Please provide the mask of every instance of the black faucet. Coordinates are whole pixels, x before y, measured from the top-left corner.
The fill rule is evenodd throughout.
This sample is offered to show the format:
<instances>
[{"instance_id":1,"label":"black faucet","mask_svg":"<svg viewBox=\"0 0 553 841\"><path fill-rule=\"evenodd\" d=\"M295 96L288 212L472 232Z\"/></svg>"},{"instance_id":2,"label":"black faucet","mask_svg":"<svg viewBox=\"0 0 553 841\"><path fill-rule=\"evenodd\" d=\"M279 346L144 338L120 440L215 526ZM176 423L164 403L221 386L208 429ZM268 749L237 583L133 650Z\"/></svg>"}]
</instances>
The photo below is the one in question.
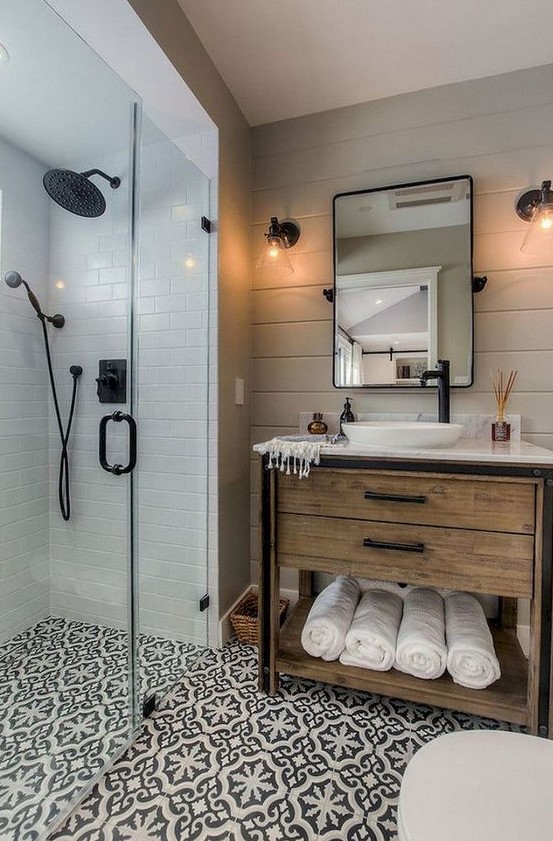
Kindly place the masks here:
<instances>
[{"instance_id":1,"label":"black faucet","mask_svg":"<svg viewBox=\"0 0 553 841\"><path fill-rule=\"evenodd\" d=\"M425 388L429 379L437 379L438 399L438 421L441 423L450 423L450 360L438 360L436 370L428 370L423 373L420 379L420 385Z\"/></svg>"}]
</instances>

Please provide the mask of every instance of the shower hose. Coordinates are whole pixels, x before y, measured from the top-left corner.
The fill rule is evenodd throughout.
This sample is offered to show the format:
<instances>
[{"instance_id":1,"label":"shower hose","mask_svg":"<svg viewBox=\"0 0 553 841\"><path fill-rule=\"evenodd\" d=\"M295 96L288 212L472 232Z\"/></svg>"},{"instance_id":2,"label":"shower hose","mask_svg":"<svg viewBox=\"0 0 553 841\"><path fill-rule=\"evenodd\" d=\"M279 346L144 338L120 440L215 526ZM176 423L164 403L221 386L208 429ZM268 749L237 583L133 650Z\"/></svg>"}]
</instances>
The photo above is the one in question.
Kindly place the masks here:
<instances>
[{"instance_id":1,"label":"shower hose","mask_svg":"<svg viewBox=\"0 0 553 841\"><path fill-rule=\"evenodd\" d=\"M69 521L71 514L71 507L68 446L75 408L78 383L78 379L83 369L79 366L71 366L70 370L73 380L71 401L66 430L64 431L55 382L46 322L46 318L39 316L42 326L49 376L57 422L61 443L61 450L58 477L58 498L61 515L65 521Z\"/></svg>"}]
</instances>

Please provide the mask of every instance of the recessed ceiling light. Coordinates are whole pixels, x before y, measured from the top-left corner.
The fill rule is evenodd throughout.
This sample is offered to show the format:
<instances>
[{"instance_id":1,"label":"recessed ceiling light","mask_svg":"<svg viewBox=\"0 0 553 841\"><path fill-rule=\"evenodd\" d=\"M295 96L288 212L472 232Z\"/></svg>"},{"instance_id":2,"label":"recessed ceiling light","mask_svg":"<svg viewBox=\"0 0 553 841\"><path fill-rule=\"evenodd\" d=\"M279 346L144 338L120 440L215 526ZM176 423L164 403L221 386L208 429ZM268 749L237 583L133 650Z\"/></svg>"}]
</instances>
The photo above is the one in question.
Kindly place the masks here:
<instances>
[{"instance_id":1,"label":"recessed ceiling light","mask_svg":"<svg viewBox=\"0 0 553 841\"><path fill-rule=\"evenodd\" d=\"M379 299L374 302L378 305L381 304L382 304L382 299Z\"/></svg>"},{"instance_id":2,"label":"recessed ceiling light","mask_svg":"<svg viewBox=\"0 0 553 841\"><path fill-rule=\"evenodd\" d=\"M61 290L65 288L65 284L63 280L58 280L55 285L56 285L56 288Z\"/></svg>"}]
</instances>

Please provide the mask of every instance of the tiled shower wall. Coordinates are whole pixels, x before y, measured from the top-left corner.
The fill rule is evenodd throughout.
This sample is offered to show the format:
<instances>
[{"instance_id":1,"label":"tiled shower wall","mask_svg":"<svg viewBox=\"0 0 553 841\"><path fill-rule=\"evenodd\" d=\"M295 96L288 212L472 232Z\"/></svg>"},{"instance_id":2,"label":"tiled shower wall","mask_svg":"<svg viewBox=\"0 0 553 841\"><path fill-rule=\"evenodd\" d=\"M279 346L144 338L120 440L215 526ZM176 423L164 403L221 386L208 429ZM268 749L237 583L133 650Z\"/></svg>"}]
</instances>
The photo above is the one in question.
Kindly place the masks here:
<instances>
[{"instance_id":1,"label":"tiled shower wall","mask_svg":"<svg viewBox=\"0 0 553 841\"><path fill-rule=\"evenodd\" d=\"M208 195L208 181L197 173L181 152L146 122L145 139L141 154L139 251L137 313L139 463L134 475L137 488L140 630L201 644L205 642L205 614L199 614L199 599L206 591L207 580L208 238L199 225L199 208ZM52 216L51 307L67 316L66 326L54 337L57 375L65 407L70 397L69 365L80 364L84 367L71 449L73 516L67 524L58 512L56 484L59 445L55 434L51 439L51 504L52 610L57 615L122 626L127 622L127 478L110 476L98 467L98 419L116 409L131 410L128 405L99 404L96 394L99 358L128 358L127 315L130 274L128 174L124 157L94 164L123 178L119 190L103 187L109 209L99 219L81 219L55 208ZM110 461L125 462L127 429L109 423Z\"/></svg>"},{"instance_id":2,"label":"tiled shower wall","mask_svg":"<svg viewBox=\"0 0 553 841\"><path fill-rule=\"evenodd\" d=\"M522 437L533 443L553 449L553 392L550 385L553 356L553 291L551 258L522 254L519 249L527 226L514 214L515 197L524 189L552 176L553 148L547 139L553 119L553 64L529 70L432 89L254 128L254 181L252 229L255 253L259 248L270 216L297 218L302 228L301 238L289 256L296 272L281 283L268 283L254 273L252 297L253 331L252 441L261 441L274 435L297 430L300 411L340 412L346 392L332 388L332 310L321 291L332 284L332 196L338 192L374 188L398 183L467 174L474 176L474 274L488 276L488 286L475 297L475 383L470 389L453 391L453 411L465 413L489 413L494 405L489 372L497 368L518 369L519 374L510 409L522 415ZM371 390L353 391L353 410L366 412L435 411L435 395ZM257 572L257 463L252 458L252 578Z\"/></svg>"},{"instance_id":3,"label":"tiled shower wall","mask_svg":"<svg viewBox=\"0 0 553 841\"><path fill-rule=\"evenodd\" d=\"M0 416L0 642L49 614L48 494L48 434L46 369L39 324L22 288L11 290L3 283L3 275L10 270L17 270L30 282L40 300L45 301L47 292L48 231L48 201L40 183L44 169L40 163L12 145L0 139L0 235Z\"/></svg>"},{"instance_id":4,"label":"tiled shower wall","mask_svg":"<svg viewBox=\"0 0 553 841\"><path fill-rule=\"evenodd\" d=\"M121 187L113 191L105 181L99 184L106 197L107 211L99 218L84 218L73 215L53 204L51 208L50 309L66 316L66 324L61 331L50 330L54 351L56 376L63 416L67 417L71 386L70 366L75 364L83 367L70 446L70 466L72 505L71 521L64 522L59 512L57 497L57 475L60 446L51 400L50 405L50 506L51 606L53 615L124 627L127 621L127 480L105 473L98 465L98 427L101 416L117 409L128 410L128 406L99 403L96 394L99 358L128 358L127 317L130 276L129 183L128 156L114 156L106 160L73 162L79 171L94 165L121 177ZM110 458L125 464L126 430L110 423ZM118 447L112 446L117 437Z\"/></svg>"},{"instance_id":5,"label":"tiled shower wall","mask_svg":"<svg viewBox=\"0 0 553 841\"><path fill-rule=\"evenodd\" d=\"M201 216L209 213L209 182L184 156L182 152L145 120L143 125L138 302L138 401L140 460L137 470L140 573L140 620L142 630L205 645L205 614L199 613L199 600L207 590L208 480L208 443L209 237L200 224Z\"/></svg>"}]
</instances>

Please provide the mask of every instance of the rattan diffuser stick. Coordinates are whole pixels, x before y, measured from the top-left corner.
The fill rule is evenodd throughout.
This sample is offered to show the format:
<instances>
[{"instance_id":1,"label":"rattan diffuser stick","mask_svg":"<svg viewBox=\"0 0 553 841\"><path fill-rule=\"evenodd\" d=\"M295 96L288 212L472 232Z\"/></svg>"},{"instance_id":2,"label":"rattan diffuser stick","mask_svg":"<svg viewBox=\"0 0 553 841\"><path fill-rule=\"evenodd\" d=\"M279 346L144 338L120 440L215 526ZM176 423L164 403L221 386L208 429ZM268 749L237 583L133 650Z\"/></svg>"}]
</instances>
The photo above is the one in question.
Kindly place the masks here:
<instances>
[{"instance_id":1,"label":"rattan diffuser stick","mask_svg":"<svg viewBox=\"0 0 553 841\"><path fill-rule=\"evenodd\" d=\"M497 419L500 423L505 421L505 412L507 403L515 382L518 372L511 370L505 384L503 372L498 369L495 375L491 374L493 387L497 405Z\"/></svg>"}]
</instances>

